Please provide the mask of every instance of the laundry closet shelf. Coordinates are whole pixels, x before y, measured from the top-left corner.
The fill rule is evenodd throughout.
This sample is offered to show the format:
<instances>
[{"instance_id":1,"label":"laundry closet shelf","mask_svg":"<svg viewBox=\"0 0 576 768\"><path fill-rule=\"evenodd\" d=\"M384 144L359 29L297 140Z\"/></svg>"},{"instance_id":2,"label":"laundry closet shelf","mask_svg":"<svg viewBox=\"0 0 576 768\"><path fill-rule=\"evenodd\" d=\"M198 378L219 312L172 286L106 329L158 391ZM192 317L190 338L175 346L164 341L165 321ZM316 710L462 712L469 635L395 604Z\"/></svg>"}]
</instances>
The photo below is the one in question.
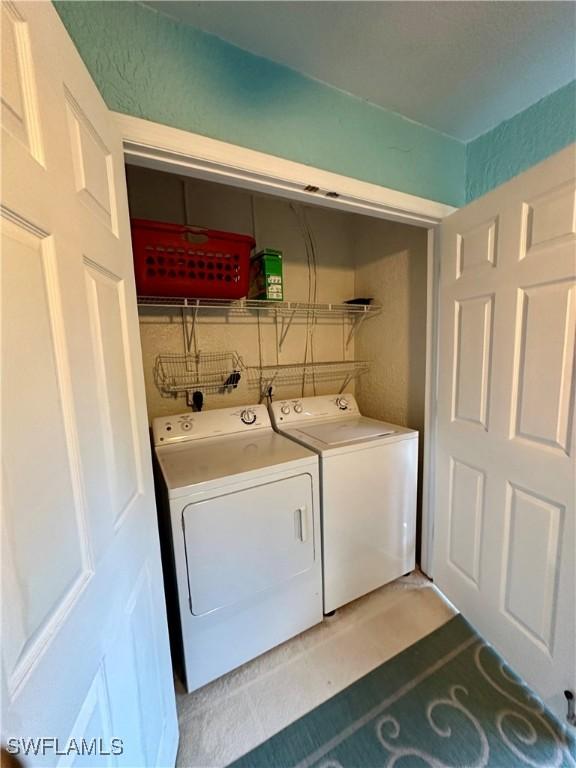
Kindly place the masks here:
<instances>
[{"instance_id":1,"label":"laundry closet shelf","mask_svg":"<svg viewBox=\"0 0 576 768\"><path fill-rule=\"evenodd\" d=\"M246 366L249 382L260 387L261 399L265 396L271 386L296 385L304 383L317 383L333 381L340 381L339 391L342 392L352 380L367 372L370 367L369 361L361 360L340 360L334 361L313 362L252 366Z\"/></svg>"},{"instance_id":2,"label":"laundry closet shelf","mask_svg":"<svg viewBox=\"0 0 576 768\"><path fill-rule=\"evenodd\" d=\"M270 313L279 324L278 345L281 350L292 323L297 317L304 317L306 321L322 319L327 322L332 318L344 318L350 325L346 339L346 348L364 320L382 312L382 306L378 304L320 303L288 301L276 301L249 299L234 300L218 299L203 299L168 297L152 297L142 296L137 298L139 307L153 309L178 309L182 311L183 319L186 314L192 318L192 331L184 330L189 342L198 314L205 311L232 314Z\"/></svg>"},{"instance_id":3,"label":"laundry closet shelf","mask_svg":"<svg viewBox=\"0 0 576 768\"><path fill-rule=\"evenodd\" d=\"M306 314L329 315L333 314L348 315L353 317L364 316L372 316L379 313L383 307L377 304L316 303L289 301L276 301L249 299L234 300L218 299L203 299L168 297L155 297L139 296L138 301L138 306L143 307L166 308L178 309L185 308L205 310L236 312L243 313L253 311L268 311L285 314Z\"/></svg>"}]
</instances>

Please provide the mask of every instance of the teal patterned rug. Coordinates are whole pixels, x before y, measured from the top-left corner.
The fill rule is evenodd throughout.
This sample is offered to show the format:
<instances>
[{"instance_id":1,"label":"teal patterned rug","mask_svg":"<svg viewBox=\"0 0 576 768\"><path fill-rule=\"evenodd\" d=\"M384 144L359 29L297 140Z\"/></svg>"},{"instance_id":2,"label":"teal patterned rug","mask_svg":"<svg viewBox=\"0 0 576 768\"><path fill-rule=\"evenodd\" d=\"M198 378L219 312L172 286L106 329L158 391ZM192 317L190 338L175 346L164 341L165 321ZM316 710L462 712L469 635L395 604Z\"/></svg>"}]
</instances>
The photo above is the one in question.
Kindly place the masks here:
<instances>
[{"instance_id":1,"label":"teal patterned rug","mask_svg":"<svg viewBox=\"0 0 576 768\"><path fill-rule=\"evenodd\" d=\"M574 729L561 723L548 712L537 698L459 615L445 625L367 675L235 762L233 768L445 768L515 768L519 766L567 768L576 768L576 735Z\"/></svg>"}]
</instances>

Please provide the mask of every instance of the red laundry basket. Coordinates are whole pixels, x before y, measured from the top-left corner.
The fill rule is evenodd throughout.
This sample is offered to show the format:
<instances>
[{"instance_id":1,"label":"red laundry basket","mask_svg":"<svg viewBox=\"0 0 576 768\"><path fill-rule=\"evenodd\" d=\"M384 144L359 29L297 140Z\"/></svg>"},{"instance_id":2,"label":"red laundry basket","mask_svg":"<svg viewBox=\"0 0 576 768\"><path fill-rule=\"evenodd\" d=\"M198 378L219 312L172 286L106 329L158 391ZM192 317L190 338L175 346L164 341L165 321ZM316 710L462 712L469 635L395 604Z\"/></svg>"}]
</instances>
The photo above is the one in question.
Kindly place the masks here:
<instances>
[{"instance_id":1,"label":"red laundry basket","mask_svg":"<svg viewBox=\"0 0 576 768\"><path fill-rule=\"evenodd\" d=\"M137 292L139 296L183 297L196 298L239 299L248 294L250 254L256 243L252 237L194 226L179 225L140 219L131 219L131 227Z\"/></svg>"}]
</instances>

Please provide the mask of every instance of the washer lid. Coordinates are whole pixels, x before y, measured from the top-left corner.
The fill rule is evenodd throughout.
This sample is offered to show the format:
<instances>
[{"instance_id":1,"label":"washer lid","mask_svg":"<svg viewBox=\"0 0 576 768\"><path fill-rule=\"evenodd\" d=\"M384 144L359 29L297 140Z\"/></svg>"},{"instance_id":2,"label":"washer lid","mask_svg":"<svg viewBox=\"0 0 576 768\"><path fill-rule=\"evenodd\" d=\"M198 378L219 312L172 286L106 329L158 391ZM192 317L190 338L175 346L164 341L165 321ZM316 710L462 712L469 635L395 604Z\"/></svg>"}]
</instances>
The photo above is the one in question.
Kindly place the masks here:
<instances>
[{"instance_id":1,"label":"washer lid","mask_svg":"<svg viewBox=\"0 0 576 768\"><path fill-rule=\"evenodd\" d=\"M328 445L338 445L377 438L395 434L396 430L384 423L360 417L358 418L345 418L328 422L312 424L293 431L293 433L298 432L304 439L308 437Z\"/></svg>"}]
</instances>

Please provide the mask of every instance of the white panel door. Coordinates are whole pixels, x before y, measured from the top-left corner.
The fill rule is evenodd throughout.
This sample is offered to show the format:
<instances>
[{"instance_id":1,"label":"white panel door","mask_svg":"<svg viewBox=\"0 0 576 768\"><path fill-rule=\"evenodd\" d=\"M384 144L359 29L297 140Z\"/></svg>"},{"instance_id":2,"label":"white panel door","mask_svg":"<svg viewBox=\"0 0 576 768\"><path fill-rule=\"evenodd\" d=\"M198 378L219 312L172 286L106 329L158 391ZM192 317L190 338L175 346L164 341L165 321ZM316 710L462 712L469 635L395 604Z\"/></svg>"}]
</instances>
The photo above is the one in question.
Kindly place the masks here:
<instances>
[{"instance_id":1,"label":"white panel door","mask_svg":"<svg viewBox=\"0 0 576 768\"><path fill-rule=\"evenodd\" d=\"M145 766L174 764L177 742L177 724L166 621L148 437L121 142L106 107L50 3L3 3L2 8L2 131L3 153L1 298L2 302L2 440L3 458L2 545L2 740L22 755L22 739L59 739L30 745L25 765L83 764ZM88 748L118 753L104 757L76 755L84 738Z\"/></svg>"},{"instance_id":2,"label":"white panel door","mask_svg":"<svg viewBox=\"0 0 576 768\"><path fill-rule=\"evenodd\" d=\"M440 338L435 538L433 575L438 586L558 714L566 715L562 690L576 688L575 571L574 351L576 312L576 215L575 152L573 145L449 217L441 226Z\"/></svg>"}]
</instances>

